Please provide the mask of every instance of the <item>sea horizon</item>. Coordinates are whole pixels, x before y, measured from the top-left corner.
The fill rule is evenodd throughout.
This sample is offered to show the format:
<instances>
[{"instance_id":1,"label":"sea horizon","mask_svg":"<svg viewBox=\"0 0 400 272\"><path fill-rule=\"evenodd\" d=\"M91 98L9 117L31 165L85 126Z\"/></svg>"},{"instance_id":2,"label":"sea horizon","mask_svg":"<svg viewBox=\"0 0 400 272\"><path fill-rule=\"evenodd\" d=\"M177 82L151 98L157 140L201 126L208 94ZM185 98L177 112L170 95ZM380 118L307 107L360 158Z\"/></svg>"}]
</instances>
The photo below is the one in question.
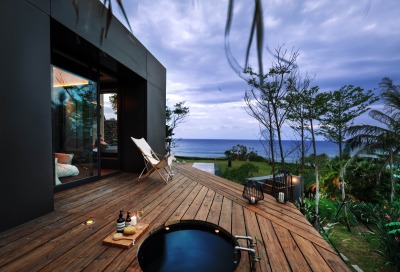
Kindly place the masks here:
<instances>
[{"instance_id":1,"label":"sea horizon","mask_svg":"<svg viewBox=\"0 0 400 272\"><path fill-rule=\"evenodd\" d=\"M257 154L265 158L269 158L266 150L264 146L267 142L266 140L252 139L206 139L184 138L176 139L177 147L171 148L171 152L177 156L186 157L209 158L225 158L224 152L239 144L239 145L243 145L249 148L253 148ZM282 140L285 157L288 162L294 162L301 157L301 153L298 147L301 142L300 140ZM316 140L317 154L325 154L332 158L338 155L338 145L332 142L324 140ZM312 154L311 141L305 141L307 147L306 154L307 156ZM279 153L275 155L277 159L280 156ZM277 141L275 141L276 145Z\"/></svg>"}]
</instances>

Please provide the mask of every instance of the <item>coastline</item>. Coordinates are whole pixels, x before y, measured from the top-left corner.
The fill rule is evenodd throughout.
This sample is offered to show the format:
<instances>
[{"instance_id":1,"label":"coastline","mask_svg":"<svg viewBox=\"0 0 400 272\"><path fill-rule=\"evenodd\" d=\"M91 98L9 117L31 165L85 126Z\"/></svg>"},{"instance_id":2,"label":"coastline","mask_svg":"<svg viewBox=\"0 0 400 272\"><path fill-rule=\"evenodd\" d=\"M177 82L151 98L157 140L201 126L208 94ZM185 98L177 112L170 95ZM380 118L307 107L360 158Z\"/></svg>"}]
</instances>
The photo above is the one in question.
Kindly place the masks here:
<instances>
[{"instance_id":1,"label":"coastline","mask_svg":"<svg viewBox=\"0 0 400 272\"><path fill-rule=\"evenodd\" d=\"M231 149L233 147L239 145L245 146L249 150L251 149L264 158L269 160L267 144L267 141L253 140L220 139L176 139L177 146L170 149L178 157L196 158L203 159L207 158L212 159L222 159L226 158L224 152ZM282 140L285 157L290 162L294 162L302 156L299 148L301 141L291 140ZM317 141L317 154L325 154L332 158L338 155L338 147L335 143L327 141ZM306 156L312 154L311 141L306 141ZM277 152L276 158L281 155ZM277 147L277 140L275 144Z\"/></svg>"}]
</instances>

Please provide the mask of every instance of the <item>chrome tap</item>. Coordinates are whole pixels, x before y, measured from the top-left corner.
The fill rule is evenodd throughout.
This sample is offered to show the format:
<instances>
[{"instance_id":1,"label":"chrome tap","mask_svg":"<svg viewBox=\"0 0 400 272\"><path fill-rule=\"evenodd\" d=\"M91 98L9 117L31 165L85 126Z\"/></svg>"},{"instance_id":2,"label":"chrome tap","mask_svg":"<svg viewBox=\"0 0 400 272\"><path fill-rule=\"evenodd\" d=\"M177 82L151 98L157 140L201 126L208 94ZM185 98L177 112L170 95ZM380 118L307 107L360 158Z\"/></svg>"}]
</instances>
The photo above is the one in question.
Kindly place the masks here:
<instances>
[{"instance_id":1,"label":"chrome tap","mask_svg":"<svg viewBox=\"0 0 400 272\"><path fill-rule=\"evenodd\" d=\"M255 237L255 242L254 242L252 237L250 236L243 236L235 235L235 239L237 240L242 239L246 240L251 243L250 244L249 246L252 248L256 247L258 243L257 237Z\"/></svg>"},{"instance_id":2,"label":"chrome tap","mask_svg":"<svg viewBox=\"0 0 400 272\"><path fill-rule=\"evenodd\" d=\"M255 250L251 248L247 248L238 246L235 246L234 250L235 256L237 255L238 251L245 251L249 253L250 253L252 262L254 263L260 261L261 258L258 257L256 252ZM235 261L236 263L236 260Z\"/></svg>"}]
</instances>

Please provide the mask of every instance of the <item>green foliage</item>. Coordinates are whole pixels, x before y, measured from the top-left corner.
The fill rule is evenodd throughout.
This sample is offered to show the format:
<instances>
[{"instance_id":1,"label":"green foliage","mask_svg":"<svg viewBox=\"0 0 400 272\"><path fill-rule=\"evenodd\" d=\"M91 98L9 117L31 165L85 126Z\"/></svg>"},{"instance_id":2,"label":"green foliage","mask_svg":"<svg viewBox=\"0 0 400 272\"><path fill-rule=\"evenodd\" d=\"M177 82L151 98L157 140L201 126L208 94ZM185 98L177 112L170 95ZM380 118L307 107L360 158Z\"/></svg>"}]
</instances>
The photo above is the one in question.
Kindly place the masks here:
<instances>
[{"instance_id":1,"label":"green foliage","mask_svg":"<svg viewBox=\"0 0 400 272\"><path fill-rule=\"evenodd\" d=\"M329 163L330 159L328 155L324 153L323 154L319 154L315 157L317 157L317 163L319 168L322 169L326 167ZM315 167L314 158L314 154L310 154L310 155L305 157L305 164L307 168L314 169Z\"/></svg>"},{"instance_id":2,"label":"green foliage","mask_svg":"<svg viewBox=\"0 0 400 272\"><path fill-rule=\"evenodd\" d=\"M239 182L237 183L245 184L246 178L252 177L255 172L256 174L259 170L259 167L252 163L248 162L245 163L236 168L228 168L223 172L222 177L223 177L232 181Z\"/></svg>"},{"instance_id":3,"label":"green foliage","mask_svg":"<svg viewBox=\"0 0 400 272\"><path fill-rule=\"evenodd\" d=\"M385 106L384 111L372 110L369 112L369 116L374 120L379 122L379 125L359 125L351 126L348 130L348 134L352 137L346 141L346 147L353 150L358 149L355 155L356 156L360 154L371 154L380 159L381 172L385 171L387 165L392 170L398 160L400 140L400 124L399 120L400 110L400 85L394 85L392 81L388 78L385 78L381 81L380 86L383 91L382 96ZM396 185L396 180L393 171L391 172L390 201L393 202L395 197Z\"/></svg>"},{"instance_id":4,"label":"green foliage","mask_svg":"<svg viewBox=\"0 0 400 272\"><path fill-rule=\"evenodd\" d=\"M372 158L363 158L353 162L346 167L346 173L345 177L347 182L348 192L356 198L361 201L366 201L372 203L380 203L384 199L389 199L389 197L386 193L390 191L390 184L388 184L389 177L388 173L383 173L381 176L382 181L378 184L378 177L382 167L380 163L376 164L376 159Z\"/></svg>"},{"instance_id":5,"label":"green foliage","mask_svg":"<svg viewBox=\"0 0 400 272\"><path fill-rule=\"evenodd\" d=\"M250 67L245 67L243 77L251 89L245 91L244 100L246 104L245 109L247 113L258 121L260 125L261 136L269 142L268 153L271 157L273 170L275 166L276 156L280 156L281 165L285 163L285 156L282 145L282 128L287 117L287 113L291 111L293 100L287 98L290 93L296 90L295 86L297 81L298 71L296 63L299 52L292 50L287 59L288 52L282 46L276 49L273 62L267 74L261 72L257 73ZM276 138L278 144L276 147L273 143Z\"/></svg>"},{"instance_id":6,"label":"green foliage","mask_svg":"<svg viewBox=\"0 0 400 272\"><path fill-rule=\"evenodd\" d=\"M332 199L328 198L328 196L323 194L320 195L319 206L319 212L320 222L323 226L333 221L334 218L337 212L337 207ZM309 222L313 223L315 219L315 199L305 198L305 207L306 211L305 215ZM298 202L295 204L299 206Z\"/></svg>"},{"instance_id":7,"label":"green foliage","mask_svg":"<svg viewBox=\"0 0 400 272\"><path fill-rule=\"evenodd\" d=\"M166 106L166 138L171 138L174 134L173 132L176 127L185 120L189 113L189 107L184 106L185 102L183 101L175 104L173 108Z\"/></svg>"},{"instance_id":8,"label":"green foliage","mask_svg":"<svg viewBox=\"0 0 400 272\"><path fill-rule=\"evenodd\" d=\"M388 259L400 270L400 202L398 201L391 204L384 205L380 204L360 203L353 204L352 211L357 215L358 219L373 225L376 230L383 251Z\"/></svg>"},{"instance_id":9,"label":"green foliage","mask_svg":"<svg viewBox=\"0 0 400 272\"><path fill-rule=\"evenodd\" d=\"M111 104L112 108L113 109L115 114L117 114L118 108L118 95L119 94L115 93L109 96L109 100Z\"/></svg>"},{"instance_id":10,"label":"green foliage","mask_svg":"<svg viewBox=\"0 0 400 272\"><path fill-rule=\"evenodd\" d=\"M243 145L237 144L237 145L232 147L230 150L226 150L224 153L227 159L239 160L258 161L265 161L265 159L257 154L257 153L251 146L250 148Z\"/></svg>"},{"instance_id":11,"label":"green foliage","mask_svg":"<svg viewBox=\"0 0 400 272\"><path fill-rule=\"evenodd\" d=\"M391 230L387 233L390 234L395 234L399 233L400 235L400 222L391 222L385 225L385 226L389 228L391 228Z\"/></svg>"},{"instance_id":12,"label":"green foliage","mask_svg":"<svg viewBox=\"0 0 400 272\"><path fill-rule=\"evenodd\" d=\"M351 124L354 119L370 109L367 107L378 99L373 94L371 90L364 92L364 89L350 85L346 85L338 90L333 91L329 93L329 99L327 102L327 106L330 110L325 113L320 120L321 124L321 127L318 133L324 136L328 140L340 144L344 142L344 137L347 129Z\"/></svg>"},{"instance_id":13,"label":"green foliage","mask_svg":"<svg viewBox=\"0 0 400 272\"><path fill-rule=\"evenodd\" d=\"M173 137L174 133L174 131L179 124L185 121L185 120L188 116L190 111L188 107L184 106L185 102L183 101L175 104L173 108L166 106L166 141L168 144L168 148L167 146L168 151L169 151L171 147L175 147L177 146L176 142Z\"/></svg>"}]
</instances>

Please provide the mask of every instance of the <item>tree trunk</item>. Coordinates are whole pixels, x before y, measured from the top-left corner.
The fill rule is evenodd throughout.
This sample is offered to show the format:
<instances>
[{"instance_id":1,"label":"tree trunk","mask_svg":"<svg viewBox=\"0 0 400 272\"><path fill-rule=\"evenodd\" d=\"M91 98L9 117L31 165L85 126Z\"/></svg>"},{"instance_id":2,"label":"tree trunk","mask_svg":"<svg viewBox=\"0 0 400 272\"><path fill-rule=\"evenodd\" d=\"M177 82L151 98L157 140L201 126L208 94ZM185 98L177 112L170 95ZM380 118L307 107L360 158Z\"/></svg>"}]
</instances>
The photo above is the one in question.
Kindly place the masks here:
<instances>
[{"instance_id":1,"label":"tree trunk","mask_svg":"<svg viewBox=\"0 0 400 272\"><path fill-rule=\"evenodd\" d=\"M302 163L301 177L299 181L300 182L301 190L300 211L303 213L301 214L305 214L304 192L304 183L305 165L305 145L304 140L305 142L304 129L304 120L302 120L301 123L301 156L302 160L301 165Z\"/></svg>"},{"instance_id":2,"label":"tree trunk","mask_svg":"<svg viewBox=\"0 0 400 272\"><path fill-rule=\"evenodd\" d=\"M276 103L275 101L272 103L273 115L275 121L277 133L278 138L279 150L280 150L281 164L282 169L286 168L285 167L284 155L283 150L281 135L281 129L279 121L278 110L275 104L273 104Z\"/></svg>"},{"instance_id":3,"label":"tree trunk","mask_svg":"<svg viewBox=\"0 0 400 272\"><path fill-rule=\"evenodd\" d=\"M272 160L271 164L273 176L273 181L275 177L275 158L274 141L274 137L272 121L272 115L270 105L270 103L268 103L268 110L269 128L270 146L271 156L271 160Z\"/></svg>"},{"instance_id":4,"label":"tree trunk","mask_svg":"<svg viewBox=\"0 0 400 272\"><path fill-rule=\"evenodd\" d=\"M393 203L395 194L395 183L393 167L393 153L391 149L390 151L390 169L391 185L391 190L390 199L390 203Z\"/></svg>"},{"instance_id":5,"label":"tree trunk","mask_svg":"<svg viewBox=\"0 0 400 272\"><path fill-rule=\"evenodd\" d=\"M315 205L315 210L314 227L319 231L320 222L319 219L319 200L320 196L319 191L319 178L318 167L317 156L316 145L315 136L313 128L313 123L311 118L310 123L311 132L313 149L314 158L314 162L316 181L316 186Z\"/></svg>"},{"instance_id":6,"label":"tree trunk","mask_svg":"<svg viewBox=\"0 0 400 272\"><path fill-rule=\"evenodd\" d=\"M342 202L345 202L344 204L343 207L343 213L346 226L349 232L351 232L351 229L349 223L347 209L347 205L349 205L345 201L346 197L345 188L344 174L343 163L342 145L342 141L339 141L339 151L340 169L339 176L341 188L342 198Z\"/></svg>"}]
</instances>

